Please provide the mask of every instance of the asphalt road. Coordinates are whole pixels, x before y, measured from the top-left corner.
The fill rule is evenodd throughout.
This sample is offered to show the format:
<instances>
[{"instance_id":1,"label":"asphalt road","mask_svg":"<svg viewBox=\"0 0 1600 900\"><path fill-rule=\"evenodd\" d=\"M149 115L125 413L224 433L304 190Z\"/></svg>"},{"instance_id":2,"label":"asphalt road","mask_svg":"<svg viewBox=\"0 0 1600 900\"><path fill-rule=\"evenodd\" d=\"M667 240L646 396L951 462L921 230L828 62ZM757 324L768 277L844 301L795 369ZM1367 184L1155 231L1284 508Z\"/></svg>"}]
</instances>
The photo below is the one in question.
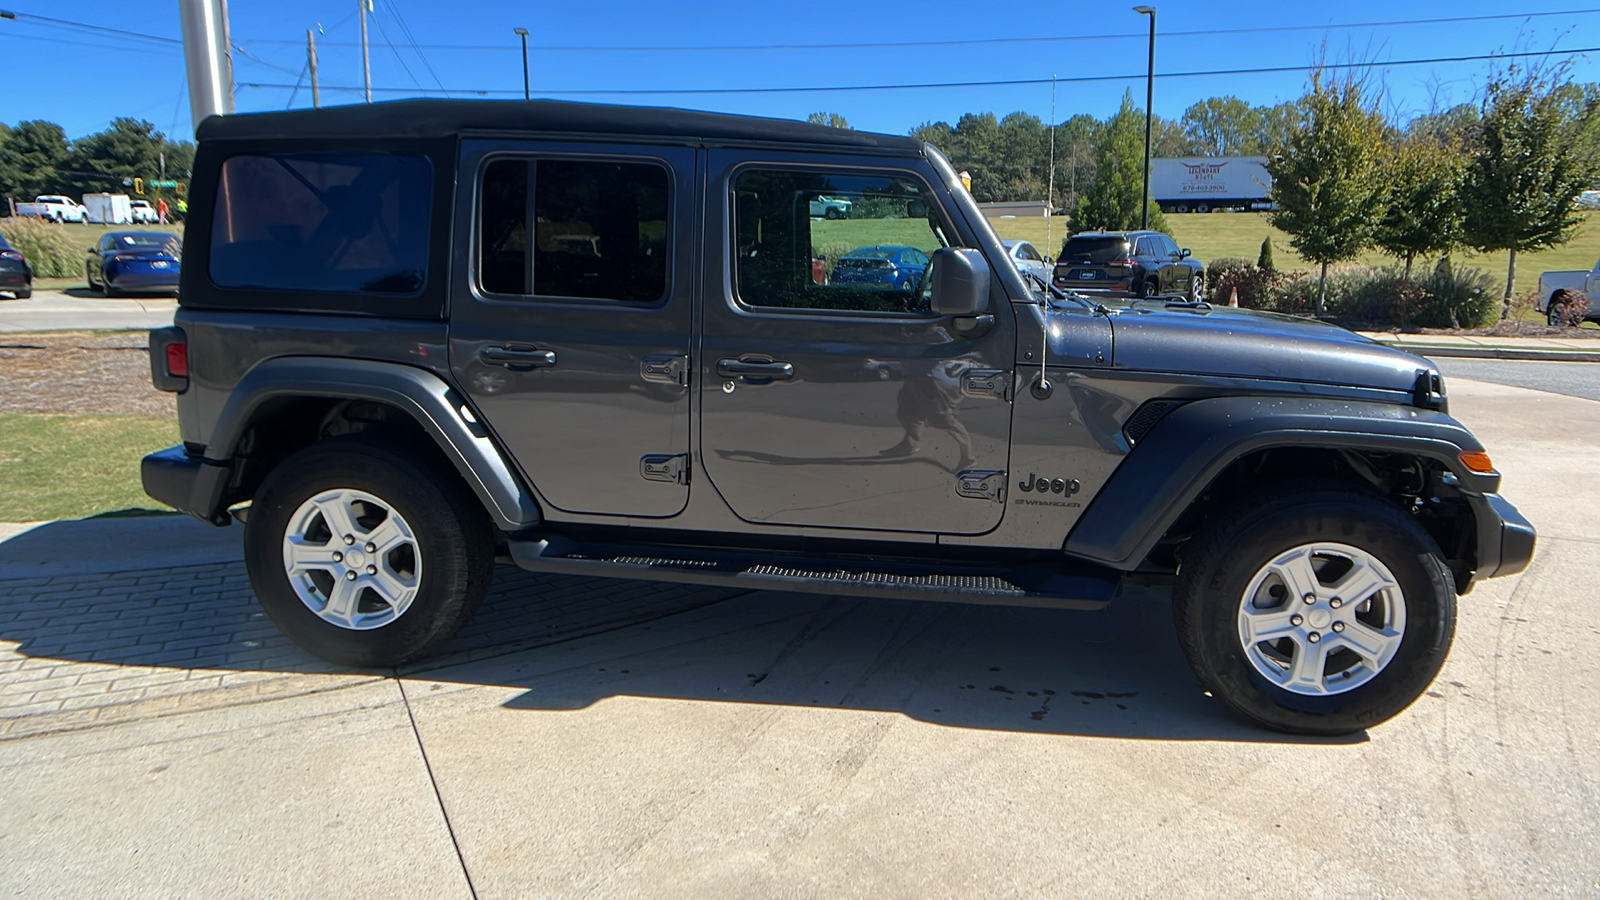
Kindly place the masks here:
<instances>
[{"instance_id":1,"label":"asphalt road","mask_svg":"<svg viewBox=\"0 0 1600 900\"><path fill-rule=\"evenodd\" d=\"M1600 400L1600 364L1559 362L1452 358L1433 358L1446 378L1462 378L1536 390L1593 400Z\"/></svg>"}]
</instances>

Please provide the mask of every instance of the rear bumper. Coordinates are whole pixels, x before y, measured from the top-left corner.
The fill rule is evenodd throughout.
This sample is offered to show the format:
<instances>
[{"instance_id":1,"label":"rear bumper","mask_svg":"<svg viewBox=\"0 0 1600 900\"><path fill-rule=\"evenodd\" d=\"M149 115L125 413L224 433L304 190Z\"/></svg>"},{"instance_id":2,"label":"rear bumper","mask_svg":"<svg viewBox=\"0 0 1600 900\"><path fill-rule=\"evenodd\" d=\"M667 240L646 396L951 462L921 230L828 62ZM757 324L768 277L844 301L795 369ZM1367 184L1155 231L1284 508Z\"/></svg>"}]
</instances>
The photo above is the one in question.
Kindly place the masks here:
<instances>
[{"instance_id":1,"label":"rear bumper","mask_svg":"<svg viewBox=\"0 0 1600 900\"><path fill-rule=\"evenodd\" d=\"M214 525L225 527L232 519L222 507L223 495L231 474L231 467L188 454L184 447L176 446L145 456L141 463L141 479L144 490L153 499Z\"/></svg>"},{"instance_id":2,"label":"rear bumper","mask_svg":"<svg viewBox=\"0 0 1600 900\"><path fill-rule=\"evenodd\" d=\"M1490 493L1475 499L1473 504L1478 528L1478 555L1475 579L1514 574L1525 570L1531 561L1536 547L1536 533L1534 527L1502 496Z\"/></svg>"}]
</instances>

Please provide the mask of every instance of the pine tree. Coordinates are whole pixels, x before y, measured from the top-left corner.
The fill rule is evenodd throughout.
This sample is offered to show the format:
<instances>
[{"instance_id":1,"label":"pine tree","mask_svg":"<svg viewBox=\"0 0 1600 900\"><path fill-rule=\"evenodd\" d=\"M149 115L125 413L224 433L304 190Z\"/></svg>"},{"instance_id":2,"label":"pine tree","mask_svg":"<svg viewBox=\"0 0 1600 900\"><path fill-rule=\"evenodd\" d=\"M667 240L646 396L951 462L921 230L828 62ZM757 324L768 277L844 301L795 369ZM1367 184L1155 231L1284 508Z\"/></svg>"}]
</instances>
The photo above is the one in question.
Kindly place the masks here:
<instances>
[{"instance_id":1,"label":"pine tree","mask_svg":"<svg viewBox=\"0 0 1600 900\"><path fill-rule=\"evenodd\" d=\"M1095 229L1110 230L1128 230L1141 228L1141 195L1143 191L1144 140L1144 115L1134 104L1130 92L1125 94L1121 108L1107 123L1099 136L1095 180L1079 199L1072 216L1072 226L1075 231ZM1152 200L1148 205L1148 228L1171 234L1170 229L1158 206Z\"/></svg>"},{"instance_id":2,"label":"pine tree","mask_svg":"<svg viewBox=\"0 0 1600 900\"><path fill-rule=\"evenodd\" d=\"M1270 272L1275 270L1273 251L1273 247L1270 236L1263 239L1258 257L1257 264L1258 268Z\"/></svg>"}]
</instances>

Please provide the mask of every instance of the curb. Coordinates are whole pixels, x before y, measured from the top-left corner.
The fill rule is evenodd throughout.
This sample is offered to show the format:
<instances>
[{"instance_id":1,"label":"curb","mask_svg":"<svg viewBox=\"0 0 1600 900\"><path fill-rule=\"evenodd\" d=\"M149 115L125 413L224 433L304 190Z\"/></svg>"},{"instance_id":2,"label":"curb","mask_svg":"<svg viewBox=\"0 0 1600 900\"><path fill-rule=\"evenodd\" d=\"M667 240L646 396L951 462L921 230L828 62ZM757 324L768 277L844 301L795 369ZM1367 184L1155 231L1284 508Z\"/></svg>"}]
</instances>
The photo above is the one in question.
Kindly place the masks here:
<instances>
[{"instance_id":1,"label":"curb","mask_svg":"<svg viewBox=\"0 0 1600 900\"><path fill-rule=\"evenodd\" d=\"M1600 351L1526 349L1490 346L1432 345L1378 340L1383 345L1419 356L1430 357L1494 359L1529 361L1600 362Z\"/></svg>"}]
</instances>

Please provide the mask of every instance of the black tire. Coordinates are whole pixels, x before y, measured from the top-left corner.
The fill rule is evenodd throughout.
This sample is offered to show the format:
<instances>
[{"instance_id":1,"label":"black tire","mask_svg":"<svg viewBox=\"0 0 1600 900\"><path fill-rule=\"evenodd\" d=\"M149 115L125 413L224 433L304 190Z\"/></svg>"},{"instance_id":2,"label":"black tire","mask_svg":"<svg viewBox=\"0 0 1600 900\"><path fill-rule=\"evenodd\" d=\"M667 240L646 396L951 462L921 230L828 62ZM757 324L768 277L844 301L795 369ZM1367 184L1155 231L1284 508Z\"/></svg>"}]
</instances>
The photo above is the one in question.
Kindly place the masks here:
<instances>
[{"instance_id":1,"label":"black tire","mask_svg":"<svg viewBox=\"0 0 1600 900\"><path fill-rule=\"evenodd\" d=\"M14 293L15 300L26 300L31 299L33 292L32 287L17 289Z\"/></svg>"},{"instance_id":2,"label":"black tire","mask_svg":"<svg viewBox=\"0 0 1600 900\"><path fill-rule=\"evenodd\" d=\"M492 527L478 500L454 472L440 471L372 439L357 436L334 439L303 449L278 465L256 493L245 529L245 558L252 586L265 612L291 641L318 657L349 667L389 667L422 656L454 636L475 612L489 586L493 561ZM404 611L388 623L369 630L354 630L325 621L297 594L284 565L284 540L293 516L302 504L319 493L342 488L368 493L388 503L410 526L421 563L415 597Z\"/></svg>"},{"instance_id":3,"label":"black tire","mask_svg":"<svg viewBox=\"0 0 1600 900\"><path fill-rule=\"evenodd\" d=\"M1180 644L1202 685L1234 712L1259 725L1279 731L1315 735L1343 735L1381 723L1405 709L1427 689L1445 662L1453 636L1456 614L1454 581L1433 538L1399 509L1369 494L1334 484L1290 483L1275 486L1259 499L1239 505L1212 518L1185 551L1174 593L1174 612ZM1403 596L1404 627L1391 660L1353 689L1320 694L1297 693L1268 680L1247 655L1239 621L1247 587L1268 562L1303 545L1316 543L1340 543L1370 555L1388 569ZM1356 606L1345 614L1359 614Z\"/></svg>"},{"instance_id":4,"label":"black tire","mask_svg":"<svg viewBox=\"0 0 1600 900\"><path fill-rule=\"evenodd\" d=\"M86 277L87 287L91 292L100 293L104 292L104 286L96 283L93 274L93 266L86 266Z\"/></svg>"},{"instance_id":5,"label":"black tire","mask_svg":"<svg viewBox=\"0 0 1600 900\"><path fill-rule=\"evenodd\" d=\"M1547 324L1552 327L1564 327L1566 324L1565 320L1566 316L1565 313L1566 307L1565 302L1552 299L1547 306Z\"/></svg>"},{"instance_id":6,"label":"black tire","mask_svg":"<svg viewBox=\"0 0 1600 900\"><path fill-rule=\"evenodd\" d=\"M1155 279L1149 279L1142 282L1137 296L1141 298L1150 298L1160 295L1160 290L1159 281Z\"/></svg>"},{"instance_id":7,"label":"black tire","mask_svg":"<svg viewBox=\"0 0 1600 900\"><path fill-rule=\"evenodd\" d=\"M842 212L836 207L825 207L824 217L829 220L837 220L842 218Z\"/></svg>"}]
</instances>

